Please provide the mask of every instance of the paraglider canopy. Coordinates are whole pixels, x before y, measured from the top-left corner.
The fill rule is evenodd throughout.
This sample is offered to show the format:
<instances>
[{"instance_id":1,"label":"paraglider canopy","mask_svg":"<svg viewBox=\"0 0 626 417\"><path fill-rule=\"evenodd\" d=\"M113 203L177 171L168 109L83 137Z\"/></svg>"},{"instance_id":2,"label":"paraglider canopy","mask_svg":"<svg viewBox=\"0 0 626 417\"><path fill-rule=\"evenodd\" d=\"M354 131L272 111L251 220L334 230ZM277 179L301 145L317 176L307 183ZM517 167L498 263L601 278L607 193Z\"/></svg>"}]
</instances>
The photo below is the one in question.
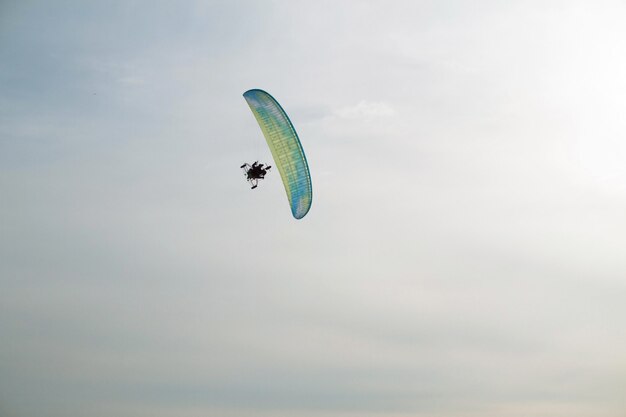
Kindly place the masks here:
<instances>
[{"instance_id":1,"label":"paraglider canopy","mask_svg":"<svg viewBox=\"0 0 626 417\"><path fill-rule=\"evenodd\" d=\"M247 90L243 95L254 115L264 135L272 154L275 164L279 171L284 185L294 218L299 219L303 218L309 211L312 203L312 187L310 174L305 154L297 134L288 116L278 102L268 93L259 89Z\"/></svg>"}]
</instances>

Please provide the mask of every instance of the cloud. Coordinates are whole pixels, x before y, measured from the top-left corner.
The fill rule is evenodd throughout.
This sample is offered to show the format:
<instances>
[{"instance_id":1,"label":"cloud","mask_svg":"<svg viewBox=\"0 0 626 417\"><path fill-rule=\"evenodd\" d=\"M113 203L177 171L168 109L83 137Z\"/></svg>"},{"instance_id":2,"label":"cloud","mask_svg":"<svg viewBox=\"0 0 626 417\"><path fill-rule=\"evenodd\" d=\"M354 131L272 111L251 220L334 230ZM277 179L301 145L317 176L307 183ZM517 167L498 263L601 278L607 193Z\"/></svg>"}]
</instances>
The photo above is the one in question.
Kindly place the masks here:
<instances>
[{"instance_id":1,"label":"cloud","mask_svg":"<svg viewBox=\"0 0 626 417\"><path fill-rule=\"evenodd\" d=\"M368 120L380 118L386 118L394 116L396 113L393 107L384 102L372 102L364 100L360 100L356 105L352 106L343 107L335 110L333 113L336 117L346 119L363 119Z\"/></svg>"},{"instance_id":2,"label":"cloud","mask_svg":"<svg viewBox=\"0 0 626 417\"><path fill-rule=\"evenodd\" d=\"M342 142L356 139L361 140L365 138L370 138L384 136L388 138L399 134L403 129L403 123L400 123L397 110L389 102L377 101L361 100L355 104L347 106L340 106L332 110L331 114L321 119L320 123L324 135L329 135L340 139Z\"/></svg>"}]
</instances>

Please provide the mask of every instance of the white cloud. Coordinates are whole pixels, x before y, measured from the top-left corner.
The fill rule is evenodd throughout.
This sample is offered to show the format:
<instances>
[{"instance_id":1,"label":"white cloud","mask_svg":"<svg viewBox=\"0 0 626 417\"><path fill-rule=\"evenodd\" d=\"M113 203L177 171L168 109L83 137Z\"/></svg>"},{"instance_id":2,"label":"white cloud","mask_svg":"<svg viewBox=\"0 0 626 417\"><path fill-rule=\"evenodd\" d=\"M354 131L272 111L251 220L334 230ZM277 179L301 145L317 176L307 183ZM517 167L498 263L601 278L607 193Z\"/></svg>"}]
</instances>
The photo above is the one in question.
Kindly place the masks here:
<instances>
[{"instance_id":1,"label":"white cloud","mask_svg":"<svg viewBox=\"0 0 626 417\"><path fill-rule=\"evenodd\" d=\"M384 102L372 102L364 100L360 100L356 105L339 108L332 113L339 118L350 119L362 119L369 120L377 118L385 118L394 116L396 113L392 106Z\"/></svg>"}]
</instances>

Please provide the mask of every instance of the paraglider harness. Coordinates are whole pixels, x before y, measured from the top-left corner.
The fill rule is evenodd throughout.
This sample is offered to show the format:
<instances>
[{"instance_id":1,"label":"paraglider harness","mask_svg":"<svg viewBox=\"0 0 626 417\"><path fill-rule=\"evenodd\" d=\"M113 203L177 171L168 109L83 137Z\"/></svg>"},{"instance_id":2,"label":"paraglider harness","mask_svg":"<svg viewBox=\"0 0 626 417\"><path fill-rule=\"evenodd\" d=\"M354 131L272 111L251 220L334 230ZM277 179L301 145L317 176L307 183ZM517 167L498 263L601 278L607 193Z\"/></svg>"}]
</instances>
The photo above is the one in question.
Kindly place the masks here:
<instances>
[{"instance_id":1,"label":"paraglider harness","mask_svg":"<svg viewBox=\"0 0 626 417\"><path fill-rule=\"evenodd\" d=\"M264 178L267 173L271 168L271 166L265 166L263 163L259 164L257 160L251 165L246 163L241 166L246 176L247 181L252 185L251 189L255 189L258 185L258 181Z\"/></svg>"}]
</instances>

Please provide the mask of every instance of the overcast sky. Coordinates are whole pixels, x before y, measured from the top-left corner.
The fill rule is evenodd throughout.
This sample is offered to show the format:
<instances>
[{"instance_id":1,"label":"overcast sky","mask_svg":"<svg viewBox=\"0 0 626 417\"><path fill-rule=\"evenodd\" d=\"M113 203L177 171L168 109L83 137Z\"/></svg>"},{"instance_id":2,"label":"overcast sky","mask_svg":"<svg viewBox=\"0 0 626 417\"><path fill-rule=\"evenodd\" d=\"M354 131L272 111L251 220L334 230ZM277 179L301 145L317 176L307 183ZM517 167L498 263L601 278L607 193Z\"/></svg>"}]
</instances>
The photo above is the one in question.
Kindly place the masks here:
<instances>
[{"instance_id":1,"label":"overcast sky","mask_svg":"<svg viewBox=\"0 0 626 417\"><path fill-rule=\"evenodd\" d=\"M623 1L192 1L0 1L0 416L18 417L624 417L626 409L626 5ZM267 90L285 107L298 131L310 165L314 193L312 209L303 220L293 220L277 171L251 192L239 168L244 161L272 161L261 132L241 93L252 87Z\"/></svg>"}]
</instances>

